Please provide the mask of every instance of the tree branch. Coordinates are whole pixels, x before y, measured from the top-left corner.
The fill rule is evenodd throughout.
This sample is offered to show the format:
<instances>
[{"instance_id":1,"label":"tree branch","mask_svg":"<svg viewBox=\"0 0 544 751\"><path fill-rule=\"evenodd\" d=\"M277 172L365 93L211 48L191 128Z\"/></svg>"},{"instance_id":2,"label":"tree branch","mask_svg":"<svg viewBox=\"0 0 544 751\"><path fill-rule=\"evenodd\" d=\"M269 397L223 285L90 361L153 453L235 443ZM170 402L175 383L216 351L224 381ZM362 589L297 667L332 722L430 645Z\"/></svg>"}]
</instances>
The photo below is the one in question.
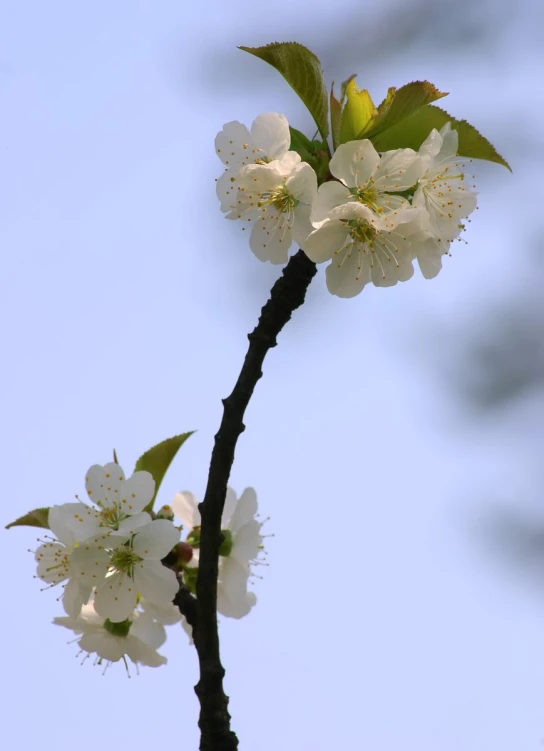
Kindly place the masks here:
<instances>
[{"instance_id":1,"label":"tree branch","mask_svg":"<svg viewBox=\"0 0 544 751\"><path fill-rule=\"evenodd\" d=\"M195 690L201 705L199 724L201 732L200 751L235 751L238 747L238 739L230 727L230 716L228 712L228 699L223 690L224 669L221 663L217 622L217 584L219 548L222 540L221 523L228 481L238 438L245 428L243 421L244 414L257 382L261 378L263 361L269 349L275 346L277 337L296 309L304 302L306 291L317 269L301 249L289 262L272 288L270 298L263 308L256 329L248 335L249 345L239 377L230 396L223 400L224 412L212 453L207 486L203 502L199 506L201 517L200 552L197 585L197 616L193 636L199 659L200 678Z\"/></svg>"}]
</instances>

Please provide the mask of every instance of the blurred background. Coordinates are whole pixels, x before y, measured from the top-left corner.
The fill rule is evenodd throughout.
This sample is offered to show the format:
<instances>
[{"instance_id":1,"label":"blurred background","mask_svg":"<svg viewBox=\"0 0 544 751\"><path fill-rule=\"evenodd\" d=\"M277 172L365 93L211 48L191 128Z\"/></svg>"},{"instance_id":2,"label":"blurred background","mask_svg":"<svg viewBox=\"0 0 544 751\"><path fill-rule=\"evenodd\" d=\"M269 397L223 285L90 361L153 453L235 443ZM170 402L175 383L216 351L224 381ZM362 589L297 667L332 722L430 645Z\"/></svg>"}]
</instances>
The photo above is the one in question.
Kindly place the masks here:
<instances>
[{"instance_id":1,"label":"blurred background","mask_svg":"<svg viewBox=\"0 0 544 751\"><path fill-rule=\"evenodd\" d=\"M199 430L185 446L160 491L162 504L183 488L202 496L222 398L231 391L259 310L280 270L255 260L239 227L223 219L215 197L214 179L222 172L212 141L225 122L236 119L248 124L261 112L278 111L311 137L315 128L290 89L272 68L235 48L295 39L320 56L329 86L354 74L379 103L390 86L426 78L451 95L439 105L480 129L514 168L476 164L480 209L439 276L383 289L368 288L352 301L328 295L322 269L265 365L238 447L231 483L238 492L254 485L267 523L269 563L254 584L259 603L248 618L220 624L227 693L241 749L319 751L335 748L494 751L540 749L544 740L544 527L542 450L544 405L544 325L541 187L544 118L541 83L543 5L539 2L411 0L247 3L114 2L20 2L0 5L0 299L3 386L0 393L3 525L34 507L66 502L84 490L84 475L90 464L109 462L114 446L127 473L146 448L183 430ZM3 740L18 749L148 747L198 748L195 656L180 629L172 628L165 649L170 665L127 680L122 664L106 672L81 662L67 632L49 624L62 607L33 577L37 530L20 528L2 534Z\"/></svg>"}]
</instances>

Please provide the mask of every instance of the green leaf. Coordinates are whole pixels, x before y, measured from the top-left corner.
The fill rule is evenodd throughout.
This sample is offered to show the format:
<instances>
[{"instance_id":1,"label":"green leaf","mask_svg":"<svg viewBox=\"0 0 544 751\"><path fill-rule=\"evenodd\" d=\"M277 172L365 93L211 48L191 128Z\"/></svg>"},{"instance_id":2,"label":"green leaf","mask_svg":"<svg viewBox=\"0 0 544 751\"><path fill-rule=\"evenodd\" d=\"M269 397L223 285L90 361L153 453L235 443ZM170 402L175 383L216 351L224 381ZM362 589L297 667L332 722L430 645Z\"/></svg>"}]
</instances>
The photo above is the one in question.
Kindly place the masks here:
<instances>
[{"instance_id":1,"label":"green leaf","mask_svg":"<svg viewBox=\"0 0 544 751\"><path fill-rule=\"evenodd\" d=\"M150 511L153 507L157 494L163 479L171 463L175 457L179 449L183 444L195 431L190 431L165 440L151 448L147 451L137 460L134 471L147 471L151 473L155 481L155 493L150 503L145 507L144 511Z\"/></svg>"},{"instance_id":2,"label":"green leaf","mask_svg":"<svg viewBox=\"0 0 544 751\"><path fill-rule=\"evenodd\" d=\"M447 95L447 93L441 92L432 84L426 81L416 81L403 86L398 90L393 87L389 89L385 100L379 105L377 115L358 133L357 138L367 138L372 139L380 133L396 125L415 113L423 107L438 99Z\"/></svg>"},{"instance_id":3,"label":"green leaf","mask_svg":"<svg viewBox=\"0 0 544 751\"><path fill-rule=\"evenodd\" d=\"M290 126L289 127L291 138L290 150L297 151L303 160L304 158L304 154L311 154L313 151L313 145L311 140L300 131Z\"/></svg>"},{"instance_id":4,"label":"green leaf","mask_svg":"<svg viewBox=\"0 0 544 751\"><path fill-rule=\"evenodd\" d=\"M328 137L328 99L322 72L321 64L317 56L304 46L294 41L284 43L272 43L265 46L255 48L243 46L239 48L265 61L281 73L309 110L324 140Z\"/></svg>"},{"instance_id":5,"label":"green leaf","mask_svg":"<svg viewBox=\"0 0 544 751\"><path fill-rule=\"evenodd\" d=\"M345 90L346 103L342 112L340 128L340 132L339 143L344 143L356 139L361 132L366 128L372 119L376 117L378 113L368 91L359 89L353 79L347 82Z\"/></svg>"},{"instance_id":6,"label":"green leaf","mask_svg":"<svg viewBox=\"0 0 544 751\"><path fill-rule=\"evenodd\" d=\"M328 145L319 140L310 140L301 132L290 126L291 140L290 149L297 152L303 161L311 165L318 177L318 183L322 180L328 169L328 165L330 160Z\"/></svg>"},{"instance_id":7,"label":"green leaf","mask_svg":"<svg viewBox=\"0 0 544 751\"><path fill-rule=\"evenodd\" d=\"M371 139L377 151L385 151L400 148L410 148L417 150L428 136L433 128L440 130L447 122L451 122L451 128L457 130L459 137L458 154L464 157L482 159L500 164L512 171L509 165L503 157L499 155L490 142L465 120L459 121L437 106L431 105L423 108L409 117L403 120L402 124L395 125Z\"/></svg>"},{"instance_id":8,"label":"green leaf","mask_svg":"<svg viewBox=\"0 0 544 751\"><path fill-rule=\"evenodd\" d=\"M6 529L18 526L28 526L49 529L48 519L49 511L49 507L42 507L29 512L6 526Z\"/></svg>"},{"instance_id":9,"label":"green leaf","mask_svg":"<svg viewBox=\"0 0 544 751\"><path fill-rule=\"evenodd\" d=\"M342 82L341 86L340 99L341 106L343 107L345 101L347 88L351 81L352 81L356 78L357 74L351 74L346 80Z\"/></svg>"},{"instance_id":10,"label":"green leaf","mask_svg":"<svg viewBox=\"0 0 544 751\"><path fill-rule=\"evenodd\" d=\"M332 83L330 95L330 109L331 129L333 145L333 149L336 150L340 137L340 126L342 111L342 106L339 100L334 96L334 82Z\"/></svg>"}]
</instances>

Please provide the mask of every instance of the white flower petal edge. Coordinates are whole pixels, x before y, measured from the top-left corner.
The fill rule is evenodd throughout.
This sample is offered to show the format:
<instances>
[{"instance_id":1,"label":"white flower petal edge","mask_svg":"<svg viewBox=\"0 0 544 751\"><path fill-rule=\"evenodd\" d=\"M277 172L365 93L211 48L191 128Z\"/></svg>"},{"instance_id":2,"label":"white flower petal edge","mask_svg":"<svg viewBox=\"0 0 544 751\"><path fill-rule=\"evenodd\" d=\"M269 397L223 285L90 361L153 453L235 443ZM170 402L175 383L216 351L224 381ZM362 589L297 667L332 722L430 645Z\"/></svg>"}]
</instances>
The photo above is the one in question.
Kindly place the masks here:
<instances>
[{"instance_id":1,"label":"white flower petal edge","mask_svg":"<svg viewBox=\"0 0 544 751\"><path fill-rule=\"evenodd\" d=\"M96 655L95 663L100 664L105 660L108 664L122 660L126 663L126 656L136 665L143 664L154 668L167 663L167 659L156 651L166 640L166 633L163 626L157 622L146 612L134 611L126 622L116 627L98 614L92 600L83 607L81 614L77 617L55 617L53 623L69 629L80 636L78 644L83 652Z\"/></svg>"},{"instance_id":2,"label":"white flower petal edge","mask_svg":"<svg viewBox=\"0 0 544 751\"><path fill-rule=\"evenodd\" d=\"M348 142L339 146L329 163L329 171L348 189L344 201L354 201L364 204L379 216L394 212L401 208L410 206L406 198L393 194L411 189L423 173L424 162L421 156L411 149L399 149L385 152L380 156L370 141L365 139ZM319 188L317 205L312 212L312 221L317 229L317 222L322 222L328 216L326 212L327 203L336 200L340 203L341 193L339 188L331 189L326 183ZM325 194L319 198L319 192Z\"/></svg>"},{"instance_id":3,"label":"white flower petal edge","mask_svg":"<svg viewBox=\"0 0 544 751\"><path fill-rule=\"evenodd\" d=\"M189 531L201 525L201 517L198 508L198 501L194 494L189 491L182 491L175 495L170 505L175 514Z\"/></svg>"},{"instance_id":4,"label":"white flower petal edge","mask_svg":"<svg viewBox=\"0 0 544 751\"><path fill-rule=\"evenodd\" d=\"M218 596L217 605L219 613L228 617L240 618L247 615L256 602L256 596L247 589L253 566L258 564L263 553L263 537L261 533L263 522L256 518L258 510L256 491L252 488L246 488L238 499L234 490L228 486L222 520L222 530L230 543L229 548L220 557L218 579ZM171 504L176 513L186 524L189 533L200 524L200 515L195 513L198 505L198 499L188 491L177 494ZM198 564L198 549L196 549L190 565L194 566ZM190 626L184 629L191 635ZM197 523L191 525L190 520Z\"/></svg>"},{"instance_id":5,"label":"white flower petal edge","mask_svg":"<svg viewBox=\"0 0 544 751\"><path fill-rule=\"evenodd\" d=\"M155 490L155 483L150 473L145 471L135 472L127 481L121 467L113 462L105 465L94 465L88 470L85 482L88 495L96 507L81 502L63 504L55 508L58 521L73 537L78 543L111 534L126 537L133 533L137 528L150 522L152 517L142 510L152 501Z\"/></svg>"},{"instance_id":6,"label":"white flower petal edge","mask_svg":"<svg viewBox=\"0 0 544 751\"><path fill-rule=\"evenodd\" d=\"M290 144L290 134L288 121L284 115L276 113L266 113L258 116L252 124L250 133L246 127L237 121L227 123L216 137L215 142L216 152L226 168L225 173L217 180L216 191L221 204L221 211L228 212L235 206L236 196L238 186L237 179L240 169L249 164L263 164L282 158L288 151Z\"/></svg>"},{"instance_id":7,"label":"white flower petal edge","mask_svg":"<svg viewBox=\"0 0 544 751\"><path fill-rule=\"evenodd\" d=\"M289 151L282 160L277 160L265 165L251 165L242 169L238 177L238 189L235 208L226 217L230 219L240 219L251 224L250 248L259 260L276 264L287 263L289 250L295 236L301 245L312 229L309 219L310 208L317 193L317 177L310 165L301 162L298 154Z\"/></svg>"},{"instance_id":8,"label":"white flower petal edge","mask_svg":"<svg viewBox=\"0 0 544 751\"><path fill-rule=\"evenodd\" d=\"M418 183L418 187L413 197L413 205L425 209L427 220L426 229L441 241L447 243L458 237L463 226L461 220L469 216L476 209L477 199L473 186L467 183L465 171L468 161L457 156L458 140L458 133L451 129L451 124L447 123L439 132L434 129L420 148L420 153L424 167L424 171Z\"/></svg>"},{"instance_id":9,"label":"white flower petal edge","mask_svg":"<svg viewBox=\"0 0 544 751\"><path fill-rule=\"evenodd\" d=\"M408 207L378 216L367 206L359 202L348 202L331 210L327 219L306 240L304 250L310 259L317 263L332 260L326 271L327 286L330 292L340 297L352 297L360 293L366 284L370 282L377 286L394 286L397 282L408 280L413 274L412 255L410 237L420 226L412 220L418 216L418 211Z\"/></svg>"},{"instance_id":10,"label":"white flower petal edge","mask_svg":"<svg viewBox=\"0 0 544 751\"><path fill-rule=\"evenodd\" d=\"M180 531L169 520L157 519L138 529L132 538L123 544L116 546L109 554L109 562L110 572L106 578L101 580L96 589L95 608L100 615L114 622L121 622L128 618L136 606L139 593L150 603L165 607L170 605L178 589L178 585L175 573L162 565L161 561L180 539Z\"/></svg>"}]
</instances>

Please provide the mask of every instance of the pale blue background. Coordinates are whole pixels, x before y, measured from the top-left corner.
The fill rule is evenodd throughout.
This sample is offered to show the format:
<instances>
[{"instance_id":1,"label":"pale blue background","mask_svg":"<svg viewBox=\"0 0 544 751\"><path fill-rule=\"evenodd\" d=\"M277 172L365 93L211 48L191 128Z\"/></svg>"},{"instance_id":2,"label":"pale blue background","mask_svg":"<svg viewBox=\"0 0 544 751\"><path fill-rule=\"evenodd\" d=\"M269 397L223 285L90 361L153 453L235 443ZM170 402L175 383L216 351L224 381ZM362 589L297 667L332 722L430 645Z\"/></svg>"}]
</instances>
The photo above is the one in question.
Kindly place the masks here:
<instances>
[{"instance_id":1,"label":"pale blue background","mask_svg":"<svg viewBox=\"0 0 544 751\"><path fill-rule=\"evenodd\" d=\"M473 530L494 502L537 503L534 468L529 460L542 423L528 405L509 421L476 418L463 405L453 384L469 366L461 343L495 324L490 301L541 294L530 282L535 262L529 247L542 223L542 5L537 1L449 4L438 2L330 3L164 2L4 2L0 3L0 309L2 325L2 524L34 507L69 501L83 490L87 466L108 461L114 446L127 472L143 449L175 433L197 428L163 485L162 503L185 487L202 496L214 433L246 348L246 338L279 271L254 259L239 228L223 219L216 202L213 179L222 171L212 146L216 132L230 119L250 123L261 111L279 111L312 136L312 125L290 89L273 70L235 47L296 38L321 56L329 83L355 72L379 102L388 86L426 78L451 94L442 106L478 126L513 164L513 175L497 165L477 166L480 210L436 281L415 280L388 290L369 289L352 301L334 299L326 292L323 269L271 355L248 412L232 475L233 487L255 486L267 523L270 566L255 586L259 603L248 619L222 624L221 639L233 720L242 751L359 749L433 751L522 751L540 748L544 737L544 597L495 564ZM18 528L2 535L2 740L12 749L197 748L196 656L180 629L172 629L165 649L170 665L127 680L120 664L104 676L88 662L81 668L68 633L49 624L62 611L54 590L40 593L34 573L35 530Z\"/></svg>"}]
</instances>

